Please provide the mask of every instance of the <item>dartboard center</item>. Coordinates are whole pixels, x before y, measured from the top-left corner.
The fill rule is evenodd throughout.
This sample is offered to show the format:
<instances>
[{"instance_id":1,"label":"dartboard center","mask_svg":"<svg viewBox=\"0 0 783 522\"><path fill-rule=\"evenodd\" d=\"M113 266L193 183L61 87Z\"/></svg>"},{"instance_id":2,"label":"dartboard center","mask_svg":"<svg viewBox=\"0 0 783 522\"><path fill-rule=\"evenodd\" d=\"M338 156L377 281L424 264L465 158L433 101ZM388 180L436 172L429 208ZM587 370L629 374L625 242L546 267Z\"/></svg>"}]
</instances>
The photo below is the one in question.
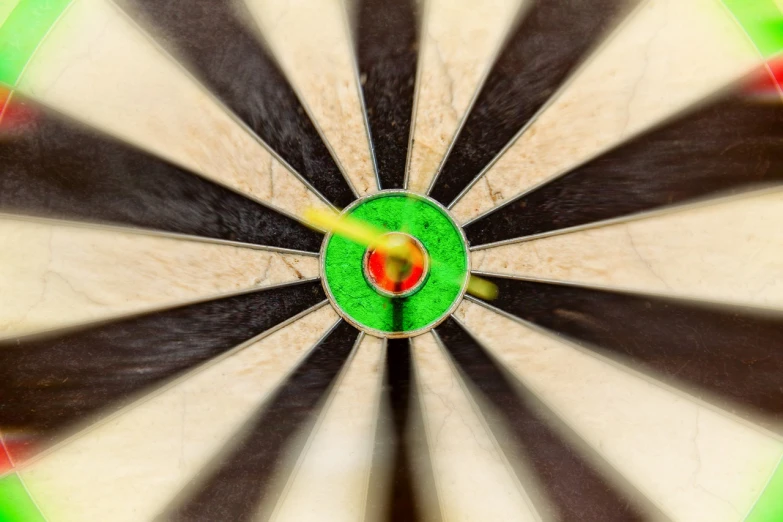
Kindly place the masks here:
<instances>
[{"instance_id":1,"label":"dartboard center","mask_svg":"<svg viewBox=\"0 0 783 522\"><path fill-rule=\"evenodd\" d=\"M463 297L468 279L468 247L462 231L444 207L429 198L404 191L382 191L356 201L342 213L386 233L373 245L368 246L336 234L328 234L322 246L321 255L322 281L328 297L337 312L347 321L369 334L384 337L408 337L428 331L452 313Z\"/></svg>"},{"instance_id":2,"label":"dartboard center","mask_svg":"<svg viewBox=\"0 0 783 522\"><path fill-rule=\"evenodd\" d=\"M372 247L367 249L364 260L363 269L368 282L380 293L392 297L402 297L410 295L420 289L426 278L429 268L429 256L421 243L414 237L403 232L390 232L382 236L387 249Z\"/></svg>"}]
</instances>

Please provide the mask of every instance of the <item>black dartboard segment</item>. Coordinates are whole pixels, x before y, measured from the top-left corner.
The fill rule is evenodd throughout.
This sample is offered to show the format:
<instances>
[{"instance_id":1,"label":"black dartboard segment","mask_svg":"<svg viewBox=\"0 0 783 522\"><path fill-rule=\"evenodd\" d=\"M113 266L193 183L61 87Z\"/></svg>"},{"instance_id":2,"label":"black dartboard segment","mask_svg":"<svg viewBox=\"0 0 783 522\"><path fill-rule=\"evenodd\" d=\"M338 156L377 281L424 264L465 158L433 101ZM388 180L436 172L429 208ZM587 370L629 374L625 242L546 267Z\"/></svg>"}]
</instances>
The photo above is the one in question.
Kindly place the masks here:
<instances>
[{"instance_id":1,"label":"black dartboard segment","mask_svg":"<svg viewBox=\"0 0 783 522\"><path fill-rule=\"evenodd\" d=\"M393 454L390 488L384 520L388 522L403 520L414 522L422 520L421 506L417 504L417 486L414 481L413 459L415 455L413 448L419 446L423 439L423 433L411 431L419 427L422 423L412 422L412 417L418 413L415 403L417 398L410 343L408 339L393 339L388 341L386 363L386 383L391 421Z\"/></svg>"},{"instance_id":2,"label":"black dartboard segment","mask_svg":"<svg viewBox=\"0 0 783 522\"><path fill-rule=\"evenodd\" d=\"M765 417L771 428L783 418L783 349L780 344L783 333L783 316L750 309L721 307L676 299L608 291L575 286L517 280L508 278L488 277L499 287L499 298L491 303L503 311L571 338L597 351L622 356L633 368L645 368L668 380L685 382L689 389L707 391L703 399L724 398L720 406L739 415L751 412L756 423L759 414Z\"/></svg>"},{"instance_id":3,"label":"black dartboard segment","mask_svg":"<svg viewBox=\"0 0 783 522\"><path fill-rule=\"evenodd\" d=\"M534 0L523 14L523 18L499 55L433 185L430 196L448 206L527 123L555 92L607 32L638 0Z\"/></svg>"},{"instance_id":4,"label":"black dartboard segment","mask_svg":"<svg viewBox=\"0 0 783 522\"><path fill-rule=\"evenodd\" d=\"M780 183L783 179L783 104L765 102L733 90L706 104L694 109L596 158L524 196L514 199L465 227L466 234L472 245L492 243L615 218L702 198L731 194Z\"/></svg>"},{"instance_id":5,"label":"black dartboard segment","mask_svg":"<svg viewBox=\"0 0 783 522\"><path fill-rule=\"evenodd\" d=\"M196 481L202 480L191 495L180 504L175 506L162 518L174 522L208 522L221 521L244 522L258 519L259 507L271 483L279 461L293 437L304 425L318 414L319 405L348 358L360 332L346 322L341 321L334 330L317 346L241 433L235 446L227 456L222 456L218 467L206 477L196 477Z\"/></svg>"},{"instance_id":6,"label":"black dartboard segment","mask_svg":"<svg viewBox=\"0 0 783 522\"><path fill-rule=\"evenodd\" d=\"M325 296L319 282L313 281L268 289L180 307L46 336L14 339L0 342L0 432L22 434L25 438L17 449L47 445L55 440L60 431L106 408L119 404L225 352L324 300Z\"/></svg>"},{"instance_id":7,"label":"black dartboard segment","mask_svg":"<svg viewBox=\"0 0 783 522\"><path fill-rule=\"evenodd\" d=\"M272 57L259 41L259 36L252 27L253 19L243 2L230 0L211 0L207 2L195 2L188 0L119 0L119 4L130 14L141 18L144 26L153 28L162 35L162 43L263 140L317 190L337 207L345 207L356 198L351 189L287 81Z\"/></svg>"},{"instance_id":8,"label":"black dartboard segment","mask_svg":"<svg viewBox=\"0 0 783 522\"><path fill-rule=\"evenodd\" d=\"M604 479L601 474L555 431L548 425L547 420L552 414L540 400L514 383L511 379L473 338L454 319L449 318L435 330L461 369L496 408L510 429L520 455L528 461L548 501L537 505L538 511L554 520L593 522L632 522L646 519L630 500Z\"/></svg>"},{"instance_id":9,"label":"black dartboard segment","mask_svg":"<svg viewBox=\"0 0 783 522\"><path fill-rule=\"evenodd\" d=\"M439 513L433 510L426 510L424 504L429 499L435 499L436 493L432 464L429 455L417 388L411 347L409 339L388 339L385 356L384 382L374 444L373 462L370 477L370 485L366 510L366 519L387 522L406 520L413 522L424 520L440 522Z\"/></svg>"},{"instance_id":10,"label":"black dartboard segment","mask_svg":"<svg viewBox=\"0 0 783 522\"><path fill-rule=\"evenodd\" d=\"M397 0L393 2L382 0L359 0L355 33L361 85L381 189L404 188L404 182L414 98L418 50L417 6L413 0Z\"/></svg>"},{"instance_id":11,"label":"black dartboard segment","mask_svg":"<svg viewBox=\"0 0 783 522\"><path fill-rule=\"evenodd\" d=\"M31 122L4 135L0 142L0 211L46 217L122 225L313 252L319 251L322 236L292 219L221 186L50 111L30 107L37 114ZM15 96L16 103L30 104Z\"/></svg>"}]
</instances>

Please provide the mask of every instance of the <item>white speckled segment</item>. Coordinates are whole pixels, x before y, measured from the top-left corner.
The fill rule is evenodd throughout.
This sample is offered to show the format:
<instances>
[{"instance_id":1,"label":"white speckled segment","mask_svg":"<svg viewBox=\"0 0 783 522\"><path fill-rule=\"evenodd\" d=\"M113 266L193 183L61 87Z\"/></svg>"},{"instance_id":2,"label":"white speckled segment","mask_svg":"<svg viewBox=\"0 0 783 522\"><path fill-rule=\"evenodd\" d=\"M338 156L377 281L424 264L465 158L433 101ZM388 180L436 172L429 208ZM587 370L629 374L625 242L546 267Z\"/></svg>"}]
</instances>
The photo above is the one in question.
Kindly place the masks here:
<instances>
[{"instance_id":1,"label":"white speckled segment","mask_svg":"<svg viewBox=\"0 0 783 522\"><path fill-rule=\"evenodd\" d=\"M277 505L271 518L273 522L297 522L311 520L322 522L361 522L365 520L366 505L376 437L376 426L383 382L384 348L381 339L365 336L330 396L323 412Z\"/></svg>"},{"instance_id":2,"label":"white speckled segment","mask_svg":"<svg viewBox=\"0 0 783 522\"><path fill-rule=\"evenodd\" d=\"M335 155L338 163L360 195L365 195L378 190L364 115L364 109L357 78L354 48L347 22L346 6L342 0L245 0L260 26L263 35L292 85Z\"/></svg>"},{"instance_id":3,"label":"white speckled segment","mask_svg":"<svg viewBox=\"0 0 783 522\"><path fill-rule=\"evenodd\" d=\"M534 521L540 519L524 493L496 440L466 389L457 371L431 333L413 339L412 352L429 451L443 522L463 522L484 520L511 521Z\"/></svg>"},{"instance_id":4,"label":"white speckled segment","mask_svg":"<svg viewBox=\"0 0 783 522\"><path fill-rule=\"evenodd\" d=\"M226 293L319 276L317 257L283 254L214 243L162 237L120 229L83 227L63 222L28 221L0 216L0 337L8 337L172 305Z\"/></svg>"},{"instance_id":5,"label":"white speckled segment","mask_svg":"<svg viewBox=\"0 0 783 522\"><path fill-rule=\"evenodd\" d=\"M755 65L762 63L761 56L719 0L648 0L615 33L543 113L510 147L452 210L457 219L463 222L578 164L672 115L747 72Z\"/></svg>"},{"instance_id":6,"label":"white speckled segment","mask_svg":"<svg viewBox=\"0 0 783 522\"><path fill-rule=\"evenodd\" d=\"M316 342L338 318L329 306L325 306L266 338L200 371L147 400L133 405L119 415L86 432L21 470L20 474L32 496L49 522L136 522L152 520L231 439L305 356Z\"/></svg>"},{"instance_id":7,"label":"white speckled segment","mask_svg":"<svg viewBox=\"0 0 783 522\"><path fill-rule=\"evenodd\" d=\"M408 189L421 193L426 192L471 102L493 62L524 0L426 0L424 23L421 34L416 108L414 118L408 175Z\"/></svg>"},{"instance_id":8,"label":"white speckled segment","mask_svg":"<svg viewBox=\"0 0 783 522\"><path fill-rule=\"evenodd\" d=\"M783 308L783 258L780 254L783 241L783 191L775 191L688 207L639 219L472 252L473 268L477 270L647 292L706 299L730 303Z\"/></svg>"},{"instance_id":9,"label":"white speckled segment","mask_svg":"<svg viewBox=\"0 0 783 522\"><path fill-rule=\"evenodd\" d=\"M74 118L158 156L162 157L234 189L264 201L291 214L299 215L307 208L325 204L284 166L272 157L268 150L219 104L171 58L162 52L122 11L107 0L74 0L43 41L24 72L17 87L23 93Z\"/></svg>"},{"instance_id":10,"label":"white speckled segment","mask_svg":"<svg viewBox=\"0 0 783 522\"><path fill-rule=\"evenodd\" d=\"M783 453L783 442L722 412L700 404L685 394L673 391L649 379L529 327L524 326L473 303L464 302L457 315L485 345L489 351L618 471L675 521L738 522L742 520L765 486Z\"/></svg>"}]
</instances>

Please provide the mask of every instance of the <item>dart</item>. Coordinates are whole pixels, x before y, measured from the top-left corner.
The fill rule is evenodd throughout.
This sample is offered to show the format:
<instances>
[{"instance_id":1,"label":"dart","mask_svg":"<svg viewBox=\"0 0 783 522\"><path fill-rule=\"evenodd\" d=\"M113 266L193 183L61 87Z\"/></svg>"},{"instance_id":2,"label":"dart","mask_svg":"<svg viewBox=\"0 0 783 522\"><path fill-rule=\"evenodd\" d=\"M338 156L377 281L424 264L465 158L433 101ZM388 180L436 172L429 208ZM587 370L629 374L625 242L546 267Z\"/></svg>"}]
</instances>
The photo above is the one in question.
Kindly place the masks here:
<instances>
[{"instance_id":1,"label":"dart","mask_svg":"<svg viewBox=\"0 0 783 522\"><path fill-rule=\"evenodd\" d=\"M305 221L314 228L337 234L378 252L386 254L389 260L386 267L392 273L392 280L408 274L412 270L422 270L425 257L412 241L407 241L399 235L390 235L382 229L350 216L341 215L334 211L314 209L308 209L305 214ZM497 298L497 286L490 282L472 274L470 274L466 292L480 298L490 300ZM405 269L399 267L410 264L410 267Z\"/></svg>"},{"instance_id":2,"label":"dart","mask_svg":"<svg viewBox=\"0 0 783 522\"><path fill-rule=\"evenodd\" d=\"M400 251L401 244L390 244L384 237L386 231L350 216L342 216L335 211L312 209L308 209L304 215L304 220L314 228L342 236L365 246L372 247L386 252L390 254L396 253L404 256L404 251Z\"/></svg>"}]
</instances>

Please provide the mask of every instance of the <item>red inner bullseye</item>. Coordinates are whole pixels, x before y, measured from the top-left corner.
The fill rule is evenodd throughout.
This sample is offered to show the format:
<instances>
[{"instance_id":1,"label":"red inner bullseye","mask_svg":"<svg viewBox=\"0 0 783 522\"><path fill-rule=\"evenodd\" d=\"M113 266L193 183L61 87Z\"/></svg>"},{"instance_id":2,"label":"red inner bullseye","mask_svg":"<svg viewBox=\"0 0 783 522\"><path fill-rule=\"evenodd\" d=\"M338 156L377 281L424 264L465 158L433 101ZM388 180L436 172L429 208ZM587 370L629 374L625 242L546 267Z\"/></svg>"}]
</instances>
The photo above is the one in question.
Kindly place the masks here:
<instances>
[{"instance_id":1,"label":"red inner bullseye","mask_svg":"<svg viewBox=\"0 0 783 522\"><path fill-rule=\"evenodd\" d=\"M409 254L405 260L397 259L377 250L370 250L365 259L365 267L366 273L371 283L384 293L395 295L400 295L408 293L416 289L422 282L426 274L426 255L421 246L414 239L409 236L398 233L392 233L406 239Z\"/></svg>"}]
</instances>

